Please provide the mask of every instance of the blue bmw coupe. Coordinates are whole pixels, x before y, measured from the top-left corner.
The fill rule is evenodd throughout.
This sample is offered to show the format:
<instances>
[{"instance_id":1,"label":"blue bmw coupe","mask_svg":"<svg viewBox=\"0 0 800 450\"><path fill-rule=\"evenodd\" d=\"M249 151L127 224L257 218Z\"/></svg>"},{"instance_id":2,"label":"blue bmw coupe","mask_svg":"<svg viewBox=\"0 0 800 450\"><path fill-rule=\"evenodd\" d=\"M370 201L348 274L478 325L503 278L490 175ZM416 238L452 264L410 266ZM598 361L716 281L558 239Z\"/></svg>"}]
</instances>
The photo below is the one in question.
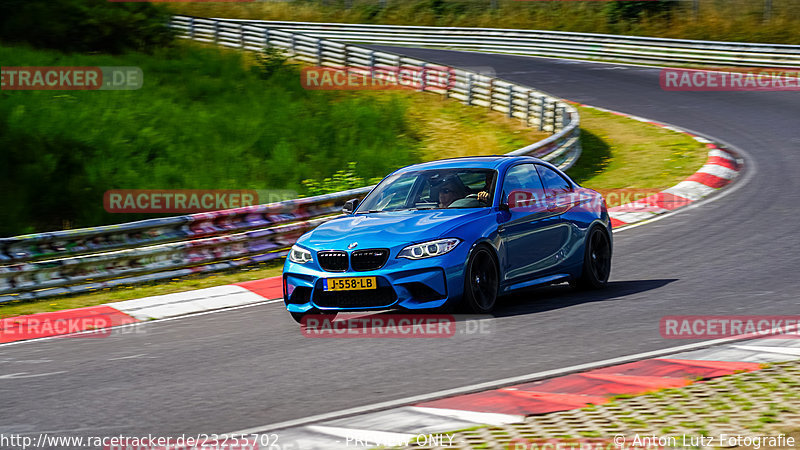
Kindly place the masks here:
<instances>
[{"instance_id":1,"label":"blue bmw coupe","mask_svg":"<svg viewBox=\"0 0 800 450\"><path fill-rule=\"evenodd\" d=\"M553 165L533 157L486 156L450 159L419 164L399 169L385 178L361 201L354 199L344 203L343 216L330 220L300 237L290 251L283 270L284 301L293 318L299 322L307 314L335 314L341 311L385 310L389 309L445 311L456 306L478 314L493 311L499 296L518 289L553 283L568 282L579 288L603 288L610 274L612 247L611 226L604 199L595 191L581 187Z\"/></svg>"}]
</instances>

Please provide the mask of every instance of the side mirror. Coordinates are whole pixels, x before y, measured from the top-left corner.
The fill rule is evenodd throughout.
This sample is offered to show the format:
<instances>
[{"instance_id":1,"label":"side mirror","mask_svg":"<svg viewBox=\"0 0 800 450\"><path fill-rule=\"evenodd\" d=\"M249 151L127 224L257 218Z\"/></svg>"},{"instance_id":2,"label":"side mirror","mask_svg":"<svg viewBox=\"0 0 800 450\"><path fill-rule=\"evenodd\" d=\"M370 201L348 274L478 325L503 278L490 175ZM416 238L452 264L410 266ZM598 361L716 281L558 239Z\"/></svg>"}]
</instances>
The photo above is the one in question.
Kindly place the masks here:
<instances>
[{"instance_id":1,"label":"side mirror","mask_svg":"<svg viewBox=\"0 0 800 450\"><path fill-rule=\"evenodd\" d=\"M345 214L353 214L359 203L359 199L358 200L357 198L346 201L343 206L342 211Z\"/></svg>"},{"instance_id":2,"label":"side mirror","mask_svg":"<svg viewBox=\"0 0 800 450\"><path fill-rule=\"evenodd\" d=\"M499 208L500 212L501 211L507 212L510 211L509 205L507 203L503 202L504 203L500 203Z\"/></svg>"}]
</instances>

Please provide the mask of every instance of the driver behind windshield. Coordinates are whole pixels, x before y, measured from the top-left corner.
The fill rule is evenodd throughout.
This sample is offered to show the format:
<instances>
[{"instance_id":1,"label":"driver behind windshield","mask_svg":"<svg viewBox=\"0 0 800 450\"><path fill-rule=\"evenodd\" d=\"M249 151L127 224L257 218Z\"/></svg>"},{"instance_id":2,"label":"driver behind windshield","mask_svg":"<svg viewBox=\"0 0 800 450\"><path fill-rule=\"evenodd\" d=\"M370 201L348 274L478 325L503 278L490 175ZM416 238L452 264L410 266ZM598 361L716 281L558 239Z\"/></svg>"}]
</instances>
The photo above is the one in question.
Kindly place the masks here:
<instances>
[{"instance_id":1,"label":"driver behind windshield","mask_svg":"<svg viewBox=\"0 0 800 450\"><path fill-rule=\"evenodd\" d=\"M437 197L439 208L447 208L455 201L467 197L468 193L468 189L463 183L457 175L449 175L442 180L434 189L438 192ZM489 198L489 193L485 190L477 194L477 200L482 203L487 203Z\"/></svg>"},{"instance_id":2,"label":"driver behind windshield","mask_svg":"<svg viewBox=\"0 0 800 450\"><path fill-rule=\"evenodd\" d=\"M446 208L455 200L463 198L467 195L466 190L461 183L456 177L449 177L442 181L442 182L438 188L438 208Z\"/></svg>"}]
</instances>

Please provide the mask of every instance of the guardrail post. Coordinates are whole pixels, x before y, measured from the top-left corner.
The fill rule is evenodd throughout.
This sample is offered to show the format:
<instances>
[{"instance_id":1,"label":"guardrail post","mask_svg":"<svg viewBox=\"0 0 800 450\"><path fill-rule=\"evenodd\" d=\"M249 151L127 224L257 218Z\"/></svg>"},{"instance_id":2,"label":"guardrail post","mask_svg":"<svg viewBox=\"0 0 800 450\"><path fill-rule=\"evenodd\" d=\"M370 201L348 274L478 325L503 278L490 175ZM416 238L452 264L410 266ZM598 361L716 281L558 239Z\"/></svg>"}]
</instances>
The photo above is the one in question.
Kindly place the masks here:
<instances>
[{"instance_id":1,"label":"guardrail post","mask_svg":"<svg viewBox=\"0 0 800 450\"><path fill-rule=\"evenodd\" d=\"M539 131L543 131L545 126L546 114L546 100L545 96L540 96L539 113L539 128L538 126Z\"/></svg>"},{"instance_id":2,"label":"guardrail post","mask_svg":"<svg viewBox=\"0 0 800 450\"><path fill-rule=\"evenodd\" d=\"M514 96L513 85L509 84L508 87L508 115L506 115L510 118L513 117L514 106L513 102Z\"/></svg>"},{"instance_id":3,"label":"guardrail post","mask_svg":"<svg viewBox=\"0 0 800 450\"><path fill-rule=\"evenodd\" d=\"M297 55L296 48L296 37L294 33L292 33L290 40L290 49L293 57Z\"/></svg>"},{"instance_id":4,"label":"guardrail post","mask_svg":"<svg viewBox=\"0 0 800 450\"><path fill-rule=\"evenodd\" d=\"M395 64L395 68L394 79L397 80L397 83L400 84L401 68L402 57L400 56L396 56Z\"/></svg>"},{"instance_id":5,"label":"guardrail post","mask_svg":"<svg viewBox=\"0 0 800 450\"><path fill-rule=\"evenodd\" d=\"M490 78L489 80L488 97L488 107L491 112L492 109L493 102L494 84L494 78Z\"/></svg>"},{"instance_id":6,"label":"guardrail post","mask_svg":"<svg viewBox=\"0 0 800 450\"><path fill-rule=\"evenodd\" d=\"M549 103L548 108L549 115L551 119L550 124L552 127L551 131L555 132L556 122L556 101L552 99Z\"/></svg>"},{"instance_id":7,"label":"guardrail post","mask_svg":"<svg viewBox=\"0 0 800 450\"><path fill-rule=\"evenodd\" d=\"M426 78L427 74L426 69L427 63L423 63L421 66L420 75L420 85L419 90L421 91L425 91L426 85Z\"/></svg>"},{"instance_id":8,"label":"guardrail post","mask_svg":"<svg viewBox=\"0 0 800 450\"><path fill-rule=\"evenodd\" d=\"M453 68L448 67L447 82L446 89L444 94L446 98L450 98L450 91L454 86L456 81L454 78L454 72Z\"/></svg>"},{"instance_id":9,"label":"guardrail post","mask_svg":"<svg viewBox=\"0 0 800 450\"><path fill-rule=\"evenodd\" d=\"M554 110L553 129L554 131L561 128L561 124L563 119L561 115L562 113L562 108L558 104L554 104Z\"/></svg>"},{"instance_id":10,"label":"guardrail post","mask_svg":"<svg viewBox=\"0 0 800 450\"><path fill-rule=\"evenodd\" d=\"M264 31L264 48L265 50L269 48L270 44L270 32L269 28L265 28Z\"/></svg>"},{"instance_id":11,"label":"guardrail post","mask_svg":"<svg viewBox=\"0 0 800 450\"><path fill-rule=\"evenodd\" d=\"M245 37L244 35L243 24L240 23L238 28L239 34L239 44L240 48L244 49L245 47Z\"/></svg>"},{"instance_id":12,"label":"guardrail post","mask_svg":"<svg viewBox=\"0 0 800 450\"><path fill-rule=\"evenodd\" d=\"M214 42L216 45L219 41L219 33L220 23L219 21L215 21L214 24Z\"/></svg>"},{"instance_id":13,"label":"guardrail post","mask_svg":"<svg viewBox=\"0 0 800 450\"><path fill-rule=\"evenodd\" d=\"M318 38L316 42L316 52L317 66L321 67L322 65L322 52L323 44L322 39Z\"/></svg>"},{"instance_id":14,"label":"guardrail post","mask_svg":"<svg viewBox=\"0 0 800 450\"><path fill-rule=\"evenodd\" d=\"M193 17L189 19L189 28L188 33L189 39L194 39L195 35L195 20Z\"/></svg>"},{"instance_id":15,"label":"guardrail post","mask_svg":"<svg viewBox=\"0 0 800 450\"><path fill-rule=\"evenodd\" d=\"M564 106L559 106L558 109L558 117L559 119L558 124L558 128L559 130L564 128L566 124L565 118L565 114L566 110L565 110Z\"/></svg>"},{"instance_id":16,"label":"guardrail post","mask_svg":"<svg viewBox=\"0 0 800 450\"><path fill-rule=\"evenodd\" d=\"M369 66L370 76L371 82L374 82L375 72L375 51L370 51L369 58Z\"/></svg>"},{"instance_id":17,"label":"guardrail post","mask_svg":"<svg viewBox=\"0 0 800 450\"><path fill-rule=\"evenodd\" d=\"M473 88L472 78L472 74L471 73L467 73L467 85L466 104L469 106L473 105L472 104Z\"/></svg>"},{"instance_id":18,"label":"guardrail post","mask_svg":"<svg viewBox=\"0 0 800 450\"><path fill-rule=\"evenodd\" d=\"M529 90L527 95L526 106L525 116L526 126L530 126L531 124L530 117L531 119L531 108L533 100L533 91Z\"/></svg>"}]
</instances>

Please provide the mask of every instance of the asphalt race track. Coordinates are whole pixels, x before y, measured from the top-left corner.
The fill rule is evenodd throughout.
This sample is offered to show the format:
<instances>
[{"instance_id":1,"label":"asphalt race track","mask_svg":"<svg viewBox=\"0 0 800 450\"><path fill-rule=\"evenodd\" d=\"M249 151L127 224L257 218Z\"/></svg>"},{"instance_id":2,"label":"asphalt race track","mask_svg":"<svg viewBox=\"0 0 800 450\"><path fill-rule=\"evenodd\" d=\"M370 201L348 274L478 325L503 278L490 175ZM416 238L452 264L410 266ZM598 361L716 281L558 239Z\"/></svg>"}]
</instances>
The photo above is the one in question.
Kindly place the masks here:
<instances>
[{"instance_id":1,"label":"asphalt race track","mask_svg":"<svg viewBox=\"0 0 800 450\"><path fill-rule=\"evenodd\" d=\"M221 433L481 382L680 345L688 342L662 339L659 334L659 317L678 314L798 314L800 285L797 205L800 201L800 92L663 92L659 86L659 69L618 65L403 48L403 53L462 67L491 66L501 78L522 82L565 98L671 123L722 139L743 152L748 167L730 192L712 202L615 235L612 284L602 293L576 293L563 285L531 291L509 299L489 325L491 333L442 339L310 339L303 336L280 302L180 319L148 323L127 334L116 334L107 338L63 338L0 346L0 433L100 436L131 435L178 436L182 433Z\"/></svg>"}]
</instances>

